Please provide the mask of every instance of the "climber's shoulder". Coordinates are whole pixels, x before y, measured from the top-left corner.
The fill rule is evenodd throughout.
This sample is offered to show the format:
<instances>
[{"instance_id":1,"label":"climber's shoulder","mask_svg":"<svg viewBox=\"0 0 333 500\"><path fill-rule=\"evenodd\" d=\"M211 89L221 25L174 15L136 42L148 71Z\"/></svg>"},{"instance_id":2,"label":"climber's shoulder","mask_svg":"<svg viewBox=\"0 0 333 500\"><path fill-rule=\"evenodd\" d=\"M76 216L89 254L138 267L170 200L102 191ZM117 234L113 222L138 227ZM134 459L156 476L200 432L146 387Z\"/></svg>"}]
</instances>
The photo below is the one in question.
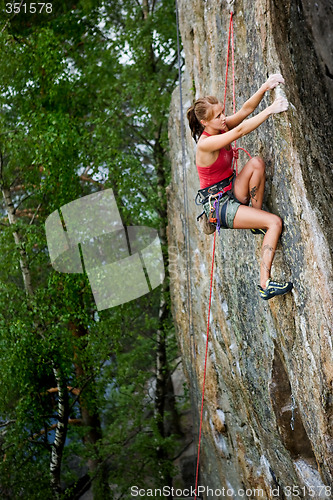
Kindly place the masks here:
<instances>
[{"instance_id":1,"label":"climber's shoulder","mask_svg":"<svg viewBox=\"0 0 333 500\"><path fill-rule=\"evenodd\" d=\"M197 144L197 151L200 151L204 153L212 153L218 151L223 148L227 147L230 143L236 139L235 132L231 131L223 131L223 133L208 136L203 134L200 138Z\"/></svg>"}]
</instances>

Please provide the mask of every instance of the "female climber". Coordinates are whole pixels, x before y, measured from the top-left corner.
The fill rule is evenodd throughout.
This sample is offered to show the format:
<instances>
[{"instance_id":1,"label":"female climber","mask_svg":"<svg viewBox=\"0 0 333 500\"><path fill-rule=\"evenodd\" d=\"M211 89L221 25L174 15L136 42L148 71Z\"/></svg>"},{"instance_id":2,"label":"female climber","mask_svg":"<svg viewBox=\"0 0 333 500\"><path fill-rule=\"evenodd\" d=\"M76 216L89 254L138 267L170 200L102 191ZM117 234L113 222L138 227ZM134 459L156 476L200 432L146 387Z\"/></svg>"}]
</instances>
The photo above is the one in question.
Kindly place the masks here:
<instances>
[{"instance_id":1,"label":"female climber","mask_svg":"<svg viewBox=\"0 0 333 500\"><path fill-rule=\"evenodd\" d=\"M286 111L288 107L288 102L284 97L279 97L269 106L255 116L245 120L258 106L266 91L274 89L277 85L285 82L281 74L273 74L250 99L246 101L240 110L231 116L224 116L222 103L216 97L208 96L199 99L187 110L187 116L192 135L197 143L196 160L200 183L199 195L208 220L224 228L251 229L254 234L264 234L261 255L260 278L259 292L262 299L267 300L277 295L282 295L290 291L294 285L290 282L278 282L271 279L271 268L276 248L282 229L282 222L281 218L262 209L265 180L265 164L261 157L254 157L247 162L239 174L235 177L232 167L234 152L231 143L254 130L272 115Z\"/></svg>"}]
</instances>

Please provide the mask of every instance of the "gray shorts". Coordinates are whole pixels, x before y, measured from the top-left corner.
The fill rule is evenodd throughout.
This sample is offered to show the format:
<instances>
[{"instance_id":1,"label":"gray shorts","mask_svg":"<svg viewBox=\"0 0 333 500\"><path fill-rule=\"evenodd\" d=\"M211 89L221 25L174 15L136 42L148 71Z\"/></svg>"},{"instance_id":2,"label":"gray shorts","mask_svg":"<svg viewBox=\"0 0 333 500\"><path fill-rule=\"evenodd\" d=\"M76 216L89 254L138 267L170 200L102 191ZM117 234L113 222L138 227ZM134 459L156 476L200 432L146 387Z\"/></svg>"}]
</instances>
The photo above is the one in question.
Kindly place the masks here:
<instances>
[{"instance_id":1,"label":"gray shorts","mask_svg":"<svg viewBox=\"0 0 333 500\"><path fill-rule=\"evenodd\" d=\"M223 195L219 203L219 215L220 223L222 228L233 228L234 219L238 209L241 204L233 194L233 187L232 190ZM216 218L216 210L211 211L211 207L213 207L216 197L212 197L210 202L206 202L203 206L203 208L209 220L210 217Z\"/></svg>"}]
</instances>

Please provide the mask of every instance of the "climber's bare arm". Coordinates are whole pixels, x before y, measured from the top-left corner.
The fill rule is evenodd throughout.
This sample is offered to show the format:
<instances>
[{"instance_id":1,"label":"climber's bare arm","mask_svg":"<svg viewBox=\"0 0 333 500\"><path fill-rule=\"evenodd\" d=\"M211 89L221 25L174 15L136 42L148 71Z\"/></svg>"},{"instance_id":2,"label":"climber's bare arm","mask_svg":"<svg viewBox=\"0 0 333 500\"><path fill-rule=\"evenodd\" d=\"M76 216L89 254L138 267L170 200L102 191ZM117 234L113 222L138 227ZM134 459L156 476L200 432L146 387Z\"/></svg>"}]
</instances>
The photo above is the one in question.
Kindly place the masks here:
<instances>
[{"instance_id":1,"label":"climber's bare arm","mask_svg":"<svg viewBox=\"0 0 333 500\"><path fill-rule=\"evenodd\" d=\"M233 115L226 117L226 124L229 130L230 130L237 126L255 110L261 101L266 91L274 89L277 85L285 82L281 74L272 74L268 79L252 97L246 101L240 110Z\"/></svg>"},{"instance_id":2,"label":"climber's bare arm","mask_svg":"<svg viewBox=\"0 0 333 500\"><path fill-rule=\"evenodd\" d=\"M270 106L256 115L246 120L231 130L226 132L223 134L212 135L208 137L206 136L201 136L197 145L197 153L211 153L225 147L234 141L256 129L260 125L272 114L280 113L288 109L288 101L282 97L278 97Z\"/></svg>"}]
</instances>

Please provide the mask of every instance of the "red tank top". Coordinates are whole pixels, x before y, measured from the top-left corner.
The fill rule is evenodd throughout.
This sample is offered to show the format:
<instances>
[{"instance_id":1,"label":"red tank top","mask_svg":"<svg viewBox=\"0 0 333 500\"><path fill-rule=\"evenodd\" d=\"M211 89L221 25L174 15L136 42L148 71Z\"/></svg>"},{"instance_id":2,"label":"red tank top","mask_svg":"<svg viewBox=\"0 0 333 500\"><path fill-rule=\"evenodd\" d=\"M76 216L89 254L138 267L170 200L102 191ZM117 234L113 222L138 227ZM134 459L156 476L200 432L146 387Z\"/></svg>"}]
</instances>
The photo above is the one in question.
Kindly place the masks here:
<instances>
[{"instance_id":1,"label":"red tank top","mask_svg":"<svg viewBox=\"0 0 333 500\"><path fill-rule=\"evenodd\" d=\"M218 157L214 163L206 167L201 167L197 165L200 183L200 189L203 189L223 180L229 177L233 172L232 168L233 152L231 147L229 151L224 148L221 148ZM204 135L211 136L207 132L203 132ZM220 132L224 134L224 131Z\"/></svg>"}]
</instances>

